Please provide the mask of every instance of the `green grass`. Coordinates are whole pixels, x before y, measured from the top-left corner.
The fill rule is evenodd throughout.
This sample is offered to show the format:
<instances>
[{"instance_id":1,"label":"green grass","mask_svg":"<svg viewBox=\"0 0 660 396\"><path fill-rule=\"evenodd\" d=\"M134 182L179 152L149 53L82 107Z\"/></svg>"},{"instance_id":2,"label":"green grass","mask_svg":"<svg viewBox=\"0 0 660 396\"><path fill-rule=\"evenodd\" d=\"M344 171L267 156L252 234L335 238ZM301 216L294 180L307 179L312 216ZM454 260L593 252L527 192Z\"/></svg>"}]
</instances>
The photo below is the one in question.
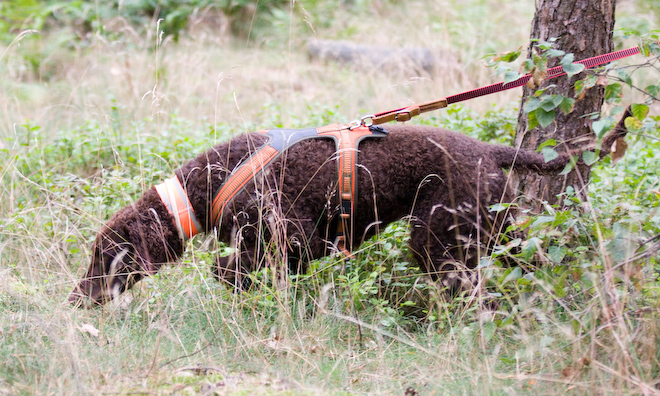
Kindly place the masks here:
<instances>
[{"instance_id":1,"label":"green grass","mask_svg":"<svg viewBox=\"0 0 660 396\"><path fill-rule=\"evenodd\" d=\"M79 310L68 306L66 297L89 262L91 242L102 223L201 150L244 131L277 126L306 127L350 120L362 115L453 94L499 80L482 64L484 54L525 47L533 9L526 1L507 3L474 0L460 3L416 1L346 2L335 8L324 2L303 1L293 13L275 14L272 29L263 28L250 40L217 34L213 26L200 22L181 34L177 43L167 39L157 45L151 24L141 36L107 19L104 31L65 45L58 29L17 41L0 52L0 394L173 394L403 394L409 386L421 394L658 394L660 371L660 298L657 236L660 232L660 143L655 119L648 118L649 128L628 138L629 152L613 167L608 160L595 166L588 203L575 201L562 210L555 208L528 218L521 253L512 258L523 266L508 268L484 261L483 274L500 307L493 313L459 298L446 302L409 261L405 221L387 228L380 239L368 241L355 259L345 263L333 257L313 263L311 271L281 284L269 270L253 275L260 288L237 295L211 278L213 255L223 249L210 237L196 236L181 262L139 283L123 300L99 309ZM309 62L303 50L309 37L347 39L380 45L425 46L452 54L453 63L437 76L356 70L337 65ZM484 140L512 144L519 92L507 92L436 112L416 122L453 128ZM618 7L622 20L644 21L632 5ZM532 260L543 264L534 272L523 272ZM403 6L412 16L403 19Z\"/></svg>"}]
</instances>

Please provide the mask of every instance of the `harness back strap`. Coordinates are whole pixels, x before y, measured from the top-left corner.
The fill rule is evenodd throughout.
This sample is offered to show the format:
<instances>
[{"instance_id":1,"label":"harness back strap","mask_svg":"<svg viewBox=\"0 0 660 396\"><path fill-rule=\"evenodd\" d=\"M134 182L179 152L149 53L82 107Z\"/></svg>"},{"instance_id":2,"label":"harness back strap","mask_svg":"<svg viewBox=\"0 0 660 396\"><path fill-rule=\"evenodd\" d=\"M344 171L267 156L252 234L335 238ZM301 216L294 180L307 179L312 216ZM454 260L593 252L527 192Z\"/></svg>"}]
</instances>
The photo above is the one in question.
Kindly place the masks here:
<instances>
[{"instance_id":1,"label":"harness back strap","mask_svg":"<svg viewBox=\"0 0 660 396\"><path fill-rule=\"evenodd\" d=\"M171 216L172 216L180 238L185 241L202 230L201 226L195 215L191 204L186 193L177 177L168 178L162 183L156 186L156 190Z\"/></svg>"}]
</instances>

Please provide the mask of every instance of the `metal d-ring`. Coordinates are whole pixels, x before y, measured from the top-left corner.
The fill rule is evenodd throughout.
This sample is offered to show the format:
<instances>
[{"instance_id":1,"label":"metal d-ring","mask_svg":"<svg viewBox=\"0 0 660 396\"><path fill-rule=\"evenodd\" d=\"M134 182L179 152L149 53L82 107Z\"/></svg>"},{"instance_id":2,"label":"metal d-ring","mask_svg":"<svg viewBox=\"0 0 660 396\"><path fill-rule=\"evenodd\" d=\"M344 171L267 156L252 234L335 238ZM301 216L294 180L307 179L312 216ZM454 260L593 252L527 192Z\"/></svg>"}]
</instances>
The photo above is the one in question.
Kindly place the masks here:
<instances>
[{"instance_id":1,"label":"metal d-ring","mask_svg":"<svg viewBox=\"0 0 660 396\"><path fill-rule=\"evenodd\" d=\"M362 117L360 120L360 125L365 127L369 127L373 125L374 124L374 120L373 120L375 116L373 115L369 115Z\"/></svg>"}]
</instances>

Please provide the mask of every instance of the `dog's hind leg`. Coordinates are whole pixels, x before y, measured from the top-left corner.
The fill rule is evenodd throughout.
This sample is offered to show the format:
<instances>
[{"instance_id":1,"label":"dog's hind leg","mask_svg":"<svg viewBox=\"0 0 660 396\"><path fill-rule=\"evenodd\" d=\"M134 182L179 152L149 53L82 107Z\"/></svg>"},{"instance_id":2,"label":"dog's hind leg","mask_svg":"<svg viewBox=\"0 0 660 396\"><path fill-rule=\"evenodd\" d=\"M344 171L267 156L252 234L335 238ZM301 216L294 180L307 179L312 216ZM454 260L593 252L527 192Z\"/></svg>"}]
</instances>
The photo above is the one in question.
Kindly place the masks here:
<instances>
[{"instance_id":1,"label":"dog's hind leg","mask_svg":"<svg viewBox=\"0 0 660 396\"><path fill-rule=\"evenodd\" d=\"M480 236L469 208L456 210L440 204L432 204L439 201L434 197L419 201L413 213L413 220L411 224L411 235L409 246L422 270L428 274L430 278L448 291L450 295L456 295L462 292L475 292L479 283L476 274L472 269L476 266L481 247L479 240Z\"/></svg>"},{"instance_id":2,"label":"dog's hind leg","mask_svg":"<svg viewBox=\"0 0 660 396\"><path fill-rule=\"evenodd\" d=\"M456 295L464 291L471 291L474 287L476 279L469 265L471 260L465 261L466 250L463 244L455 239L453 235L438 234L420 222L413 222L409 247L423 271L429 275L432 280L448 290L450 295Z\"/></svg>"}]
</instances>

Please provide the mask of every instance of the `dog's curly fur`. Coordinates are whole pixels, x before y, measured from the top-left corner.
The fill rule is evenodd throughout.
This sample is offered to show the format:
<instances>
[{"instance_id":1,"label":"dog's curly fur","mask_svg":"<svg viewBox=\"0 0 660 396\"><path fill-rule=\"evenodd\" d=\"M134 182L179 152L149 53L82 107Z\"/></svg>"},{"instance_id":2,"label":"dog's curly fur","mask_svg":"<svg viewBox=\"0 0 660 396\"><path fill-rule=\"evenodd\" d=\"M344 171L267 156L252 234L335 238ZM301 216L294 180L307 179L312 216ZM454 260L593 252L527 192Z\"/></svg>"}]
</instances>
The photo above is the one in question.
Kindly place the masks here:
<instances>
[{"instance_id":1,"label":"dog's curly fur","mask_svg":"<svg viewBox=\"0 0 660 396\"><path fill-rule=\"evenodd\" d=\"M477 254L492 246L492 237L505 229L510 219L503 213L488 212L491 205L513 200L503 168L525 171L557 173L563 169L569 158L567 154L547 163L541 154L481 142L461 134L433 127L392 125L385 128L391 133L385 138L367 139L360 144L358 159L358 193L351 244L355 247L390 223L408 216L411 224L410 248L423 271L451 287L461 287L453 273L462 268L474 268ZM219 239L236 247L236 253L229 257L219 257L215 272L218 277L240 287L243 275L260 267L267 241L278 240L282 261L286 261L290 272L305 271L309 260L326 256L331 252L337 203L334 191L337 180L334 142L327 140L307 140L293 146L262 173L255 176L244 191L236 196L224 212L218 229L209 223L209 208L213 195L234 168L266 140L262 134L244 134L210 149L176 171L176 175L186 191L193 208L205 231L217 230ZM145 275L154 274L165 263L176 261L183 253L184 243L180 240L172 219L155 189L151 188L133 204L120 210L103 226L94 243L91 265L70 296L70 301L81 304L105 303L131 287ZM607 152L618 135L613 134L602 145Z\"/></svg>"}]
</instances>

